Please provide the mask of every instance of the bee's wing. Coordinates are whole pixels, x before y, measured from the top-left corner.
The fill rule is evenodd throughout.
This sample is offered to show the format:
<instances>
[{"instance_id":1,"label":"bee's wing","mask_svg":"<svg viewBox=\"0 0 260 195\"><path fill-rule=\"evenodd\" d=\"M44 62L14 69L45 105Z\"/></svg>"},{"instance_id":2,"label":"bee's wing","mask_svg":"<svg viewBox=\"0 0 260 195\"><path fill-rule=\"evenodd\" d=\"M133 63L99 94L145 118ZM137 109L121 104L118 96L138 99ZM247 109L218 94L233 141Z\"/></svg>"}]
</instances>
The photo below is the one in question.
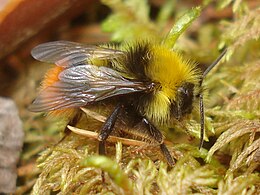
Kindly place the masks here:
<instances>
[{"instance_id":1,"label":"bee's wing","mask_svg":"<svg viewBox=\"0 0 260 195\"><path fill-rule=\"evenodd\" d=\"M132 81L126 79L120 75L120 73L112 69L105 67L100 67L92 65L85 65L80 65L71 67L67 69L60 73L59 78L60 80L53 85L48 87L42 91L30 107L29 110L37 112L43 112L66 108L81 107L94 102L99 101L115 96L137 92L144 91L148 89L148 85L142 82Z\"/></svg>"},{"instance_id":2,"label":"bee's wing","mask_svg":"<svg viewBox=\"0 0 260 195\"><path fill-rule=\"evenodd\" d=\"M50 42L41 44L35 47L31 52L32 56L36 59L40 61L51 63L55 63L56 65L64 67L68 67L82 64L87 63L88 58L108 59L112 59L116 58L125 54L123 51L106 48L100 47L99 46L83 44L74 42L64 41L53 41L55 42Z\"/></svg>"}]
</instances>

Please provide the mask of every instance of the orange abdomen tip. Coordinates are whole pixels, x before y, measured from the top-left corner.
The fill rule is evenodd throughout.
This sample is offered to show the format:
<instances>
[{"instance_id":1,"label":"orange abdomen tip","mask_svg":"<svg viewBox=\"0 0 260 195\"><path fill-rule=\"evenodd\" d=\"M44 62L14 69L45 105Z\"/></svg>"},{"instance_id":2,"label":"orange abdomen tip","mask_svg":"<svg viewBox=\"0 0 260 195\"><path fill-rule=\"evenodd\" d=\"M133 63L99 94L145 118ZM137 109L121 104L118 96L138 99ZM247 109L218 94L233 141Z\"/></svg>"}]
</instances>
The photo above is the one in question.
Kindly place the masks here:
<instances>
[{"instance_id":1,"label":"orange abdomen tip","mask_svg":"<svg viewBox=\"0 0 260 195\"><path fill-rule=\"evenodd\" d=\"M47 112L49 117L61 118L65 118L69 119L73 118L76 114L78 110L79 109L74 108L70 108L53 110L49 110L45 107L43 105L44 102L48 101L48 94L44 93L41 93L42 92L47 88L51 86L55 83L59 81L59 75L64 69L64 68L59 66L55 66L47 71L41 84L39 97L38 96L29 109L36 112Z\"/></svg>"},{"instance_id":2,"label":"orange abdomen tip","mask_svg":"<svg viewBox=\"0 0 260 195\"><path fill-rule=\"evenodd\" d=\"M60 73L64 70L64 68L59 66L56 66L48 70L41 84L41 90L45 89L47 87L52 85L56 82L60 80L59 79L58 77Z\"/></svg>"}]
</instances>

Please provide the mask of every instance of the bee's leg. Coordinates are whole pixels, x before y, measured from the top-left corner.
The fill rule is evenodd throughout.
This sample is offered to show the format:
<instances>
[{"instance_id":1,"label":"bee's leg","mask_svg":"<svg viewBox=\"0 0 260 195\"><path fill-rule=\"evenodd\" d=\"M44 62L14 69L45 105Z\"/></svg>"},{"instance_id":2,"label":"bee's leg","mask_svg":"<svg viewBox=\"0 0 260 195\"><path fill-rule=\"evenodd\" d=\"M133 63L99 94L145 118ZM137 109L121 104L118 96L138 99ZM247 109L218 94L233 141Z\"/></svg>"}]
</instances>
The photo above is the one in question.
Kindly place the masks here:
<instances>
[{"instance_id":1,"label":"bee's leg","mask_svg":"<svg viewBox=\"0 0 260 195\"><path fill-rule=\"evenodd\" d=\"M55 146L62 142L66 137L70 135L71 131L67 126L67 125L74 126L78 123L81 117L82 113L83 112L78 111L77 112L73 118L69 121L64 130L64 134L62 138L55 144Z\"/></svg>"},{"instance_id":2,"label":"bee's leg","mask_svg":"<svg viewBox=\"0 0 260 195\"><path fill-rule=\"evenodd\" d=\"M98 137L99 143L99 154L101 155L105 155L106 153L105 146L105 142L108 137L111 133L112 131L119 114L123 106L121 105L123 104L118 104L112 113L106 120L104 124ZM103 173L103 170L101 174L102 180L102 182L105 183L104 171Z\"/></svg>"},{"instance_id":3,"label":"bee's leg","mask_svg":"<svg viewBox=\"0 0 260 195\"><path fill-rule=\"evenodd\" d=\"M115 108L111 115L106 119L105 123L104 123L100 133L98 137L99 143L99 154L104 155L105 155L106 151L105 150L105 142L108 137L111 133L115 124L116 121L120 112L123 107L123 105L122 104L118 104Z\"/></svg>"},{"instance_id":4,"label":"bee's leg","mask_svg":"<svg viewBox=\"0 0 260 195\"><path fill-rule=\"evenodd\" d=\"M76 126L80 119L81 119L82 113L80 110L77 110L76 114L74 115L68 123L67 125L74 126ZM66 125L64 132L64 133L69 135L71 132L71 131Z\"/></svg>"},{"instance_id":5,"label":"bee's leg","mask_svg":"<svg viewBox=\"0 0 260 195\"><path fill-rule=\"evenodd\" d=\"M199 149L201 149L203 145L204 139L204 133L205 129L204 131L205 122L204 119L205 121L204 117L205 119L204 113L204 109L203 98L203 94L200 94L199 96L200 112L200 123L201 127L200 136L200 140Z\"/></svg>"},{"instance_id":6,"label":"bee's leg","mask_svg":"<svg viewBox=\"0 0 260 195\"><path fill-rule=\"evenodd\" d=\"M145 118L142 119L142 120L145 125L147 126L148 132L153 139L160 144L160 148L169 165L172 166L174 166L175 163L169 151L163 142L163 136L161 132L148 120Z\"/></svg>"}]
</instances>

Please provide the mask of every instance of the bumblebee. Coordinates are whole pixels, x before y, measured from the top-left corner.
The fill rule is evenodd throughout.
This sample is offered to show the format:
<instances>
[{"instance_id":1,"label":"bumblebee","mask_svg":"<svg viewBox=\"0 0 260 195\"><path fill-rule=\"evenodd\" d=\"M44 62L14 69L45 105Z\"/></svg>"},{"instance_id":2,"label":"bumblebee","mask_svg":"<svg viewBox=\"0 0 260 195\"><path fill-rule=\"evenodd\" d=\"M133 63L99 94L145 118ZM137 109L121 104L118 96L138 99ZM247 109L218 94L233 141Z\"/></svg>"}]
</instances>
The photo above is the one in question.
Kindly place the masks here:
<instances>
[{"instance_id":1,"label":"bumblebee","mask_svg":"<svg viewBox=\"0 0 260 195\"><path fill-rule=\"evenodd\" d=\"M145 129L145 135L160 145L160 148L169 165L174 166L174 161L169 151L165 145L162 133L158 128L162 126L168 126L175 120L180 120L187 115L191 113L194 107L194 102L199 102L200 113L201 117L201 135L200 148L203 144L204 126L203 91L202 82L207 73L215 66L225 53L224 51L220 57L203 72L196 64L185 59L178 53L168 48L162 44L154 43L151 41L138 41L132 44L125 44L121 46L102 45L98 46L65 41L56 41L42 44L36 47L32 51L32 56L36 59L44 62L53 63L57 65L47 73L42 83L42 88L39 94L30 107L30 110L36 112L48 112L52 114L63 114L70 119L69 124L77 123L77 114L80 107L85 107L102 102L115 101L113 110L104 123L98 136L99 144L99 154L105 154L105 144L106 140L113 130L116 122L120 118L127 118L129 123L134 127L141 124Z\"/></svg>"}]
</instances>

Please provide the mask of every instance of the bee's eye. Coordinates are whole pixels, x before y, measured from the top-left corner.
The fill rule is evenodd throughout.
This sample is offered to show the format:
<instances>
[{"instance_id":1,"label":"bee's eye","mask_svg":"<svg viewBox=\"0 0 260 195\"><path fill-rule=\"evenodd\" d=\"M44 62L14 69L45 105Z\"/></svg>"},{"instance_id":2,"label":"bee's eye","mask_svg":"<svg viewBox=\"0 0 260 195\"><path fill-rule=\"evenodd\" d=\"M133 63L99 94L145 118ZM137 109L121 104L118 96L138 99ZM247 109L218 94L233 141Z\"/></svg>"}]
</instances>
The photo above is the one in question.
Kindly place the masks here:
<instances>
[{"instance_id":1,"label":"bee's eye","mask_svg":"<svg viewBox=\"0 0 260 195\"><path fill-rule=\"evenodd\" d=\"M186 114L190 114L192 110L192 106L194 94L194 84L188 82L186 83L185 83L181 86L178 88L177 93L178 91L176 101L172 102L171 108L172 114L173 114L175 118L179 119Z\"/></svg>"}]
</instances>

